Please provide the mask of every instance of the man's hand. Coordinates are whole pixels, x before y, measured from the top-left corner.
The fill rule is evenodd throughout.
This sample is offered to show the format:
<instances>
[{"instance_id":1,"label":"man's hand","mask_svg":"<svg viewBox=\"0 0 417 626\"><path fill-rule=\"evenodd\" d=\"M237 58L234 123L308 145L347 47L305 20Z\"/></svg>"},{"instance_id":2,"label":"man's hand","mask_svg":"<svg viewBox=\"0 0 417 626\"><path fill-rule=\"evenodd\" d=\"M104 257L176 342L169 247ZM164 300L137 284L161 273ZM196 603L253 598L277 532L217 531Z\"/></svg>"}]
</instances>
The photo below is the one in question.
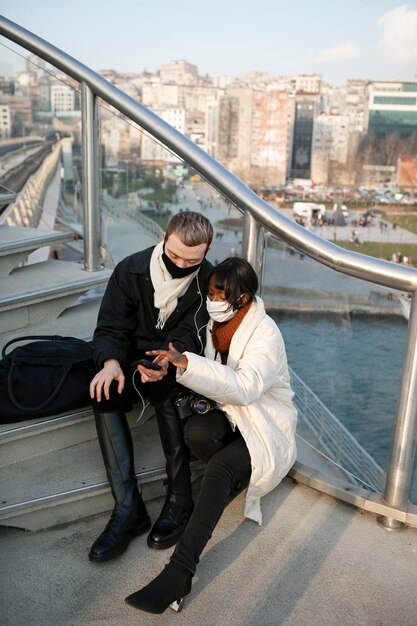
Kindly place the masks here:
<instances>
[{"instance_id":1,"label":"man's hand","mask_svg":"<svg viewBox=\"0 0 417 626\"><path fill-rule=\"evenodd\" d=\"M137 369L141 376L142 383L153 382L157 382L163 379L164 376L166 376L168 369L169 361L165 359L155 360L161 366L161 370L155 370L147 368L145 366L138 364Z\"/></svg>"},{"instance_id":2,"label":"man's hand","mask_svg":"<svg viewBox=\"0 0 417 626\"><path fill-rule=\"evenodd\" d=\"M90 384L90 396L93 400L95 396L98 402L101 402L103 392L106 400L110 399L109 389L111 384L114 380L118 381L118 386L117 390L120 395L123 390L125 382L125 377L118 361L114 359L105 360L104 366L94 377Z\"/></svg>"}]
</instances>

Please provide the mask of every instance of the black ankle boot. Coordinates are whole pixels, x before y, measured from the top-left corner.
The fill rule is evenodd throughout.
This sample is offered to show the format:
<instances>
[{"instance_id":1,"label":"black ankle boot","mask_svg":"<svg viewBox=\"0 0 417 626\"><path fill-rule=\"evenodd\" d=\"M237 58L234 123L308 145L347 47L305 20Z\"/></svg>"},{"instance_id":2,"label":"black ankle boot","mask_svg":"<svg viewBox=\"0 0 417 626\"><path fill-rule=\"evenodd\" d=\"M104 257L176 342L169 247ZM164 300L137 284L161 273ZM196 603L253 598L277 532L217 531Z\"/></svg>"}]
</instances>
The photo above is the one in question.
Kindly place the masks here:
<instances>
[{"instance_id":1,"label":"black ankle boot","mask_svg":"<svg viewBox=\"0 0 417 626\"><path fill-rule=\"evenodd\" d=\"M116 505L110 519L105 528L93 544L89 553L89 560L96 562L108 561L122 554L126 549L131 539L148 531L151 526L151 521L145 509L145 513L140 514L139 511L124 510L123 508Z\"/></svg>"},{"instance_id":2,"label":"black ankle boot","mask_svg":"<svg viewBox=\"0 0 417 626\"><path fill-rule=\"evenodd\" d=\"M174 561L170 561L156 578L144 588L132 594L125 599L126 602L137 609L150 613L161 614L170 606L177 611L181 611L185 596L189 594L191 590L193 574L180 564Z\"/></svg>"},{"instance_id":3,"label":"black ankle boot","mask_svg":"<svg viewBox=\"0 0 417 626\"><path fill-rule=\"evenodd\" d=\"M187 500L172 495L167 497L161 513L148 536L147 542L149 547L156 549L166 549L175 545L183 533L193 510L193 501Z\"/></svg>"},{"instance_id":4,"label":"black ankle boot","mask_svg":"<svg viewBox=\"0 0 417 626\"><path fill-rule=\"evenodd\" d=\"M94 410L98 437L108 478L115 504L114 510L106 527L94 543L89 553L89 559L96 562L107 561L121 554L127 547L131 539L148 531L151 525L149 516L138 490L134 468L133 447L130 430L126 417L122 412L101 413Z\"/></svg>"}]
</instances>

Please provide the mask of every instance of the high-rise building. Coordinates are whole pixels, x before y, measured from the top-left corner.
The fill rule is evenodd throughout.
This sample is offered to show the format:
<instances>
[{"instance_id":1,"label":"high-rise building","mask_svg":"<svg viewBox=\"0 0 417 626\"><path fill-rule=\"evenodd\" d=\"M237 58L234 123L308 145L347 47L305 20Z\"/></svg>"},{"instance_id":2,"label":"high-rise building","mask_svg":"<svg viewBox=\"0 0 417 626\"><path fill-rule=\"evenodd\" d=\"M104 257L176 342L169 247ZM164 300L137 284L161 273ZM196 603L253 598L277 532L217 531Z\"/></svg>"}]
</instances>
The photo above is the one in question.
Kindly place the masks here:
<instances>
[{"instance_id":1,"label":"high-rise building","mask_svg":"<svg viewBox=\"0 0 417 626\"><path fill-rule=\"evenodd\" d=\"M276 186L285 184L287 176L287 169L289 145L290 139L289 134L292 100L289 95L288 91L271 87L261 90L255 90L253 94L251 141L251 171L249 182L263 186Z\"/></svg>"},{"instance_id":2,"label":"high-rise building","mask_svg":"<svg viewBox=\"0 0 417 626\"><path fill-rule=\"evenodd\" d=\"M291 178L307 179L311 178L312 155L313 133L314 119L318 104L318 94L297 94L295 101L295 110L293 132L292 153L290 174Z\"/></svg>"},{"instance_id":3,"label":"high-rise building","mask_svg":"<svg viewBox=\"0 0 417 626\"><path fill-rule=\"evenodd\" d=\"M217 152L217 158L239 176L245 180L249 174L251 159L251 139L253 89L249 87L237 87L231 86L225 90L224 96L220 98L219 109L219 118Z\"/></svg>"},{"instance_id":4,"label":"high-rise building","mask_svg":"<svg viewBox=\"0 0 417 626\"><path fill-rule=\"evenodd\" d=\"M268 85L261 88L241 87L232 86L226 89L225 95L220 98L217 150L217 158L249 184L256 186L277 186L285 184L287 174L293 101L287 90Z\"/></svg>"},{"instance_id":5,"label":"high-rise building","mask_svg":"<svg viewBox=\"0 0 417 626\"><path fill-rule=\"evenodd\" d=\"M342 170L347 163L348 155L348 119L346 115L325 113L323 112L317 115L314 121L313 133L312 152L311 179L317 184L325 185L337 179L337 169ZM339 180L336 182L343 182Z\"/></svg>"},{"instance_id":6,"label":"high-rise building","mask_svg":"<svg viewBox=\"0 0 417 626\"><path fill-rule=\"evenodd\" d=\"M417 133L417 81L409 81L405 82L395 81L379 81L370 83L368 110L368 122L367 127L368 133L377 137L381 137L391 134L396 134L402 138L408 138L412 133Z\"/></svg>"},{"instance_id":7,"label":"high-rise building","mask_svg":"<svg viewBox=\"0 0 417 626\"><path fill-rule=\"evenodd\" d=\"M218 159L219 122L219 104L220 100L217 98L209 98L207 102L206 115L206 149L209 154Z\"/></svg>"}]
</instances>

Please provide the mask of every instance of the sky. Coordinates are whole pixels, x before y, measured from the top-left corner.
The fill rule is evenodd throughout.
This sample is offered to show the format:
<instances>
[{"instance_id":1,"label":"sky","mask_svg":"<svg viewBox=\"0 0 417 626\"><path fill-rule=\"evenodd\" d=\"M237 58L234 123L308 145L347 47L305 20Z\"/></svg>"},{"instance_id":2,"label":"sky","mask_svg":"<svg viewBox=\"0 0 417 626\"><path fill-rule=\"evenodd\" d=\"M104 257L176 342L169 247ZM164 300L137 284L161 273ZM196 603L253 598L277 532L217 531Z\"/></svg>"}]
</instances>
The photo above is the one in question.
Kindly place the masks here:
<instances>
[{"instance_id":1,"label":"sky","mask_svg":"<svg viewBox=\"0 0 417 626\"><path fill-rule=\"evenodd\" d=\"M121 72L157 71L163 64L173 60L184 59L198 66L200 74L239 76L252 71L266 72L275 75L319 73L328 82L341 86L350 78L381 80L386 79L414 79L417 74L417 0L404 3L393 0L285 0L146 0L69 0L65 3L48 0L1 0L2 15L24 27L58 47L95 70L111 68ZM0 45L0 74L10 70L12 55ZM9 42L0 36L1 43Z\"/></svg>"}]
</instances>

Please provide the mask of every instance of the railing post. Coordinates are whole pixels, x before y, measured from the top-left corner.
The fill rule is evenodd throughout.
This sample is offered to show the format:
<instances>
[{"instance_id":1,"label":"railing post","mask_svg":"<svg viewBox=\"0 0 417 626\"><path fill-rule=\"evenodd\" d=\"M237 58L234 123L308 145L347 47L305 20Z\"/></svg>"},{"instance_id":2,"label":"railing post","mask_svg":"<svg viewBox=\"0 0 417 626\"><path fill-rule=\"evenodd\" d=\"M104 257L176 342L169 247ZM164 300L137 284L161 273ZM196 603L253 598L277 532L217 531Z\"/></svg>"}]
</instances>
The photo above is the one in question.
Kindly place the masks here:
<instances>
[{"instance_id":1,"label":"railing post","mask_svg":"<svg viewBox=\"0 0 417 626\"><path fill-rule=\"evenodd\" d=\"M100 260L101 232L101 218L99 196L99 169L98 114L97 98L88 85L82 81L81 87L82 121L82 156L84 231L84 269L88 271L97 271L102 268Z\"/></svg>"},{"instance_id":2,"label":"railing post","mask_svg":"<svg viewBox=\"0 0 417 626\"><path fill-rule=\"evenodd\" d=\"M253 267L261 284L262 281L263 265L264 260L263 256L264 238L264 230L248 210L245 210L244 217L242 243L242 254Z\"/></svg>"},{"instance_id":3,"label":"railing post","mask_svg":"<svg viewBox=\"0 0 417 626\"><path fill-rule=\"evenodd\" d=\"M406 348L404 357L394 429L391 451L384 494L384 500L389 506L401 510L405 510L407 506L408 496L412 474L414 456L415 452L417 431L417 296L414 292L411 303ZM386 516L381 516L378 521L389 530L400 530L405 526L402 522Z\"/></svg>"}]
</instances>

